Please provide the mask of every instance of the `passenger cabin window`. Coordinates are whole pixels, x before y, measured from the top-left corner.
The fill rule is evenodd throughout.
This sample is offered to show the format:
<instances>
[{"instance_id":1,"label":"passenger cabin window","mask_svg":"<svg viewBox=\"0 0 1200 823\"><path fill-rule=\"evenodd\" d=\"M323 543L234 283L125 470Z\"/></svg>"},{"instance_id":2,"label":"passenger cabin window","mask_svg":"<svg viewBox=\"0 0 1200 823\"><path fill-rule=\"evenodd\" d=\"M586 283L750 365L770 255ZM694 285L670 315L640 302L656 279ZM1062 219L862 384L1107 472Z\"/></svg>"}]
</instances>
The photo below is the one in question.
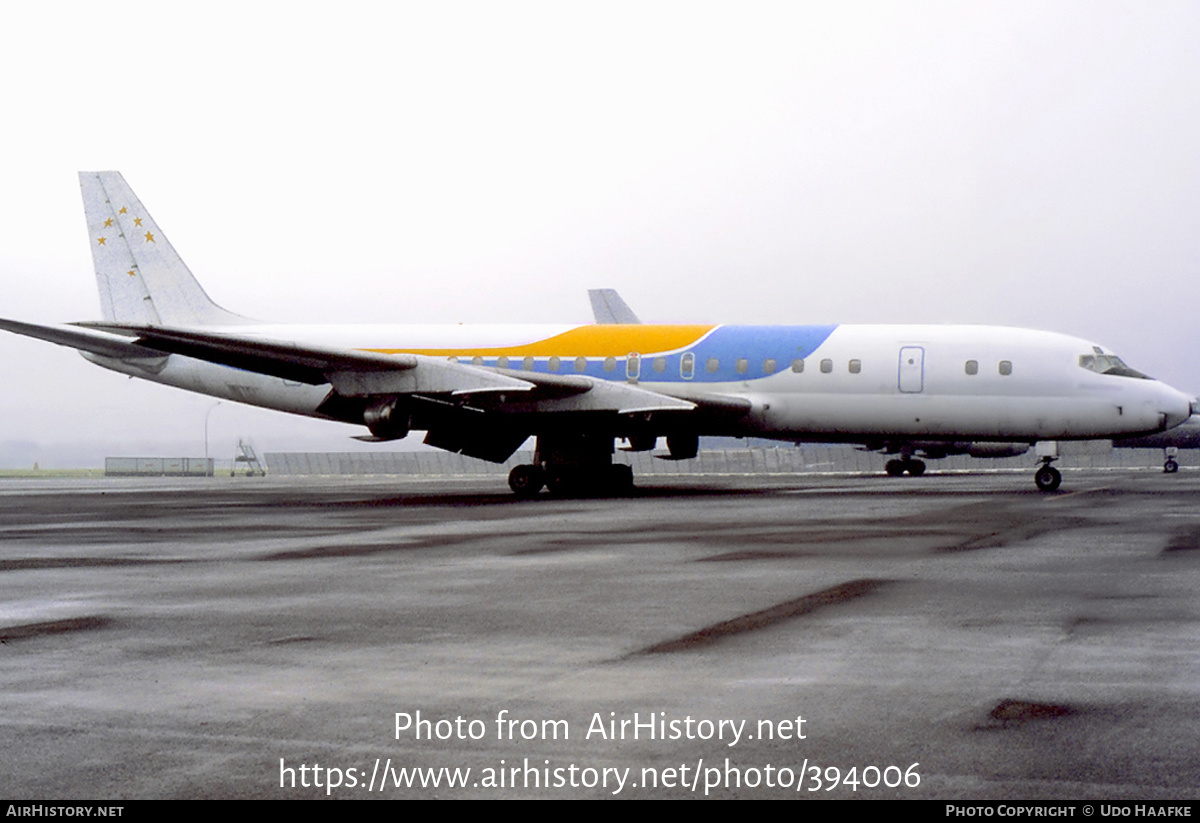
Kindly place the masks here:
<instances>
[{"instance_id":1,"label":"passenger cabin window","mask_svg":"<svg viewBox=\"0 0 1200 823\"><path fill-rule=\"evenodd\" d=\"M576 372L582 372L586 371L587 363L587 359L581 356L576 358L575 357L574 365Z\"/></svg>"},{"instance_id":2,"label":"passenger cabin window","mask_svg":"<svg viewBox=\"0 0 1200 823\"><path fill-rule=\"evenodd\" d=\"M658 357L653 360L653 368L655 372L660 374L665 372L666 368L666 359L663 357Z\"/></svg>"},{"instance_id":3,"label":"passenger cabin window","mask_svg":"<svg viewBox=\"0 0 1200 823\"><path fill-rule=\"evenodd\" d=\"M689 352L682 355L680 363L680 374L683 379L692 379L694 375L695 361L695 357L694 353Z\"/></svg>"},{"instance_id":4,"label":"passenger cabin window","mask_svg":"<svg viewBox=\"0 0 1200 823\"><path fill-rule=\"evenodd\" d=\"M627 380L630 382L637 382L640 374L640 355L635 352L627 355L626 370Z\"/></svg>"},{"instance_id":5,"label":"passenger cabin window","mask_svg":"<svg viewBox=\"0 0 1200 823\"><path fill-rule=\"evenodd\" d=\"M978 371L978 362L975 360L967 360L965 364L965 373L968 375L977 375Z\"/></svg>"},{"instance_id":6,"label":"passenger cabin window","mask_svg":"<svg viewBox=\"0 0 1200 823\"><path fill-rule=\"evenodd\" d=\"M831 373L833 370L833 363L831 359L823 359L820 364L820 371L823 373Z\"/></svg>"},{"instance_id":7,"label":"passenger cabin window","mask_svg":"<svg viewBox=\"0 0 1200 823\"><path fill-rule=\"evenodd\" d=\"M477 356L472 357L472 364L476 366L481 366L484 364L484 360L482 356Z\"/></svg>"},{"instance_id":8,"label":"passenger cabin window","mask_svg":"<svg viewBox=\"0 0 1200 823\"><path fill-rule=\"evenodd\" d=\"M763 373L768 375L776 372L777 368L776 360L772 358L766 358L763 363Z\"/></svg>"},{"instance_id":9,"label":"passenger cabin window","mask_svg":"<svg viewBox=\"0 0 1200 823\"><path fill-rule=\"evenodd\" d=\"M999 362L999 375L1011 375L1012 371L1012 365L1011 361L1003 360Z\"/></svg>"},{"instance_id":10,"label":"passenger cabin window","mask_svg":"<svg viewBox=\"0 0 1200 823\"><path fill-rule=\"evenodd\" d=\"M508 356L500 356L497 360L497 365L499 368L506 369L510 368L510 364Z\"/></svg>"},{"instance_id":11,"label":"passenger cabin window","mask_svg":"<svg viewBox=\"0 0 1200 823\"><path fill-rule=\"evenodd\" d=\"M1148 376L1129 367L1118 357L1097 353L1095 354L1087 354L1079 356L1079 365L1084 368L1100 374L1145 379L1150 379Z\"/></svg>"},{"instance_id":12,"label":"passenger cabin window","mask_svg":"<svg viewBox=\"0 0 1200 823\"><path fill-rule=\"evenodd\" d=\"M791 366L791 370L795 373L802 373L804 369L805 362L803 358L798 358L793 360Z\"/></svg>"},{"instance_id":13,"label":"passenger cabin window","mask_svg":"<svg viewBox=\"0 0 1200 823\"><path fill-rule=\"evenodd\" d=\"M748 370L748 360L745 358L738 358L735 364L735 368L738 374L746 374Z\"/></svg>"},{"instance_id":14,"label":"passenger cabin window","mask_svg":"<svg viewBox=\"0 0 1200 823\"><path fill-rule=\"evenodd\" d=\"M535 359L531 356L526 356L522 362L522 368L527 371L533 371L535 367Z\"/></svg>"},{"instance_id":15,"label":"passenger cabin window","mask_svg":"<svg viewBox=\"0 0 1200 823\"><path fill-rule=\"evenodd\" d=\"M849 362L849 366L848 368L849 372L853 374L857 374L861 372L861 360L857 359L851 359Z\"/></svg>"},{"instance_id":16,"label":"passenger cabin window","mask_svg":"<svg viewBox=\"0 0 1200 823\"><path fill-rule=\"evenodd\" d=\"M718 371L719 367L719 359L714 357L715 358L709 358L706 363L706 371L709 373L714 373Z\"/></svg>"},{"instance_id":17,"label":"passenger cabin window","mask_svg":"<svg viewBox=\"0 0 1200 823\"><path fill-rule=\"evenodd\" d=\"M615 371L617 362L615 357L610 356L605 358L603 367L606 372L611 372Z\"/></svg>"},{"instance_id":18,"label":"passenger cabin window","mask_svg":"<svg viewBox=\"0 0 1200 823\"><path fill-rule=\"evenodd\" d=\"M556 356L549 357L548 366L548 371L555 372L559 371L561 364L560 358Z\"/></svg>"}]
</instances>

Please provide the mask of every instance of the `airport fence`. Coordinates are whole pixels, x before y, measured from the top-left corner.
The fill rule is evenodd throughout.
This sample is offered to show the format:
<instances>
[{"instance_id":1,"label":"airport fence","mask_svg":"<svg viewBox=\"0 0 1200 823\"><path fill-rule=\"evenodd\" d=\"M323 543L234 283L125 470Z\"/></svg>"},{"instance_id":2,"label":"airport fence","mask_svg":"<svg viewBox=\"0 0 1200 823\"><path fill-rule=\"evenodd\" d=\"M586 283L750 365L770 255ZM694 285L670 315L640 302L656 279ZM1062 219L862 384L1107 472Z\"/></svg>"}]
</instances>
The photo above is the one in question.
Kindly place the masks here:
<instances>
[{"instance_id":1,"label":"airport fence","mask_svg":"<svg viewBox=\"0 0 1200 823\"><path fill-rule=\"evenodd\" d=\"M192 476L206 476L210 477L214 475L214 459L208 458L169 457L106 457L105 462L105 476L127 477L136 476L169 476L173 477Z\"/></svg>"}]
</instances>

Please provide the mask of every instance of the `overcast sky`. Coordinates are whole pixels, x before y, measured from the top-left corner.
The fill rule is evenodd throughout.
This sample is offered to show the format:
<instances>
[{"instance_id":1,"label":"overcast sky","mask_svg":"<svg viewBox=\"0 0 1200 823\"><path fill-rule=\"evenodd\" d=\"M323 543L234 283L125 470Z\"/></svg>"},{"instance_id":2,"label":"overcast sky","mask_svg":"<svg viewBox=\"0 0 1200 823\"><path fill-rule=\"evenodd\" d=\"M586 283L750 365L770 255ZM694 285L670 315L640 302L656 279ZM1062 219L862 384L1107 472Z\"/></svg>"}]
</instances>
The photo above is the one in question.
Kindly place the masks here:
<instances>
[{"instance_id":1,"label":"overcast sky","mask_svg":"<svg viewBox=\"0 0 1200 823\"><path fill-rule=\"evenodd\" d=\"M51 323L100 317L76 175L78 170L119 169L213 298L241 315L292 322L588 322L587 288L614 286L646 321L769 323L935 322L1029 326L1075 334L1110 346L1129 363L1190 393L1200 392L1200 276L1200 3L1162 2L603 2L376 3L22 4L6 8L0 51L5 175L0 206L0 316ZM88 454L202 454L206 414L215 455L231 455L238 436L251 437L263 451L352 448L357 428L248 409L105 372L65 348L0 334L0 466L56 462L64 447Z\"/></svg>"}]
</instances>

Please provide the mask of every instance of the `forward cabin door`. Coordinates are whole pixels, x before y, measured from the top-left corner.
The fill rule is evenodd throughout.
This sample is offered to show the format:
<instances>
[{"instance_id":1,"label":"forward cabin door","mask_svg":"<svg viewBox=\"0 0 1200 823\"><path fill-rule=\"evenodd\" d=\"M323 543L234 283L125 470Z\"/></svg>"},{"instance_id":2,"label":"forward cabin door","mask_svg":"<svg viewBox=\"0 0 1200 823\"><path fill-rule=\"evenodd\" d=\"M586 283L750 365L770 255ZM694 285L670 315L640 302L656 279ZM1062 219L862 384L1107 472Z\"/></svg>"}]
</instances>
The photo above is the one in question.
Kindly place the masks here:
<instances>
[{"instance_id":1,"label":"forward cabin door","mask_svg":"<svg viewBox=\"0 0 1200 823\"><path fill-rule=\"evenodd\" d=\"M923 391L924 366L924 347L911 346L901 347L899 354L898 384L899 391L903 393L919 393Z\"/></svg>"}]
</instances>

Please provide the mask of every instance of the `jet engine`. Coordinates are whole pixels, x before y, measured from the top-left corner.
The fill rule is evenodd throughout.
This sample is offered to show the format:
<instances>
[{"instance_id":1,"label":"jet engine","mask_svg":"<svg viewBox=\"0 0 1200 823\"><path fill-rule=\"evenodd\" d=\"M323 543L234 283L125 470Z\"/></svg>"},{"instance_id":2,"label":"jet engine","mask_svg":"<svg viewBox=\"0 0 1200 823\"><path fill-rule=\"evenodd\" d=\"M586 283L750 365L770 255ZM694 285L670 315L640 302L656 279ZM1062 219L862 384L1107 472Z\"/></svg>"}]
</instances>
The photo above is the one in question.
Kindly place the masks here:
<instances>
[{"instance_id":1,"label":"jet engine","mask_svg":"<svg viewBox=\"0 0 1200 823\"><path fill-rule=\"evenodd\" d=\"M677 433L666 436L666 442L671 460L682 460L694 458L698 455L699 437L694 433Z\"/></svg>"},{"instance_id":2,"label":"jet engine","mask_svg":"<svg viewBox=\"0 0 1200 823\"><path fill-rule=\"evenodd\" d=\"M1020 456L1029 450L1031 444L1025 443L981 442L972 442L967 445L965 453L971 457L984 458L999 458Z\"/></svg>"},{"instance_id":3,"label":"jet engine","mask_svg":"<svg viewBox=\"0 0 1200 823\"><path fill-rule=\"evenodd\" d=\"M410 431L410 416L408 410L400 406L399 398L393 396L380 399L364 408L363 421L373 436L380 440L396 440L405 438Z\"/></svg>"}]
</instances>

